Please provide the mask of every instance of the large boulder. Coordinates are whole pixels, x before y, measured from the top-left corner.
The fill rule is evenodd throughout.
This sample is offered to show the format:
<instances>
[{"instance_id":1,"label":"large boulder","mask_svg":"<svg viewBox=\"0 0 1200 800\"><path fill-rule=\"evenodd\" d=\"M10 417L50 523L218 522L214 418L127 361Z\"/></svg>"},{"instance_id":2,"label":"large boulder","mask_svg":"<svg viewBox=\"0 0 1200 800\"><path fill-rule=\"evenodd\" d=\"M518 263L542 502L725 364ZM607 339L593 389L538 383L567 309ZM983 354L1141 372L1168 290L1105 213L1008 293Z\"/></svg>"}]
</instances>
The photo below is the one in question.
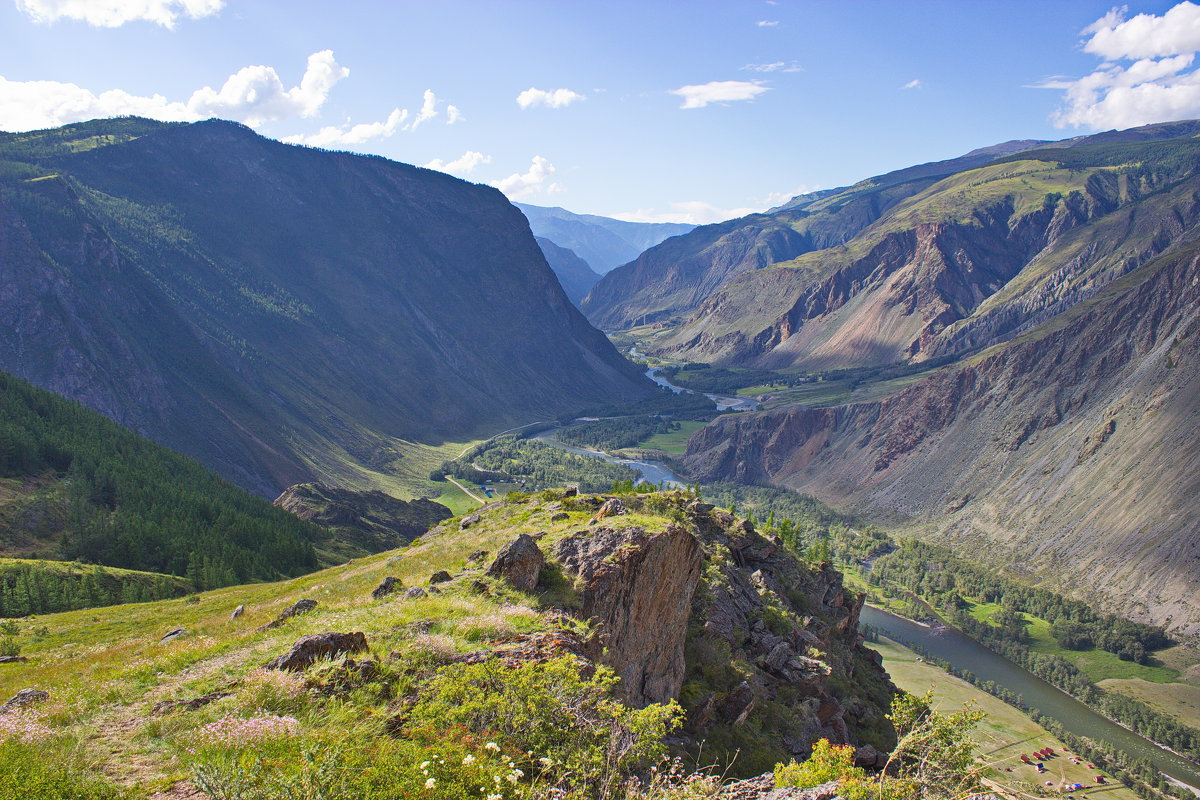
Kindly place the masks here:
<instances>
[{"instance_id":1,"label":"large boulder","mask_svg":"<svg viewBox=\"0 0 1200 800\"><path fill-rule=\"evenodd\" d=\"M13 697L0 706L0 715L27 708L45 701L49 699L50 695L47 691L29 688L17 692Z\"/></svg>"},{"instance_id":2,"label":"large boulder","mask_svg":"<svg viewBox=\"0 0 1200 800\"><path fill-rule=\"evenodd\" d=\"M402 581L398 578L393 576L386 576L383 580L371 593L373 599L380 600L398 590L404 588Z\"/></svg>"},{"instance_id":3,"label":"large boulder","mask_svg":"<svg viewBox=\"0 0 1200 800\"><path fill-rule=\"evenodd\" d=\"M545 563L544 555L532 537L527 534L520 534L517 538L502 547L487 571L487 575L507 582L519 591L532 592L537 586L540 572Z\"/></svg>"},{"instance_id":4,"label":"large boulder","mask_svg":"<svg viewBox=\"0 0 1200 800\"><path fill-rule=\"evenodd\" d=\"M317 607L318 601L310 599L301 599L283 611L277 619L261 627L259 630L267 630L277 628L293 617L310 612Z\"/></svg>"},{"instance_id":5,"label":"large boulder","mask_svg":"<svg viewBox=\"0 0 1200 800\"><path fill-rule=\"evenodd\" d=\"M320 659L334 658L340 655L360 652L367 649L367 642L363 632L343 633L328 632L304 637L296 641L290 650L266 663L265 668L287 671L303 671Z\"/></svg>"},{"instance_id":6,"label":"large boulder","mask_svg":"<svg viewBox=\"0 0 1200 800\"><path fill-rule=\"evenodd\" d=\"M677 698L685 673L684 646L692 600L700 576L702 559L701 544L691 532L673 523L660 533L650 533L639 527L603 528L577 533L560 540L554 554L564 570L580 578L581 614L597 622L602 638L599 660L613 668L621 677L621 687L627 701L638 707Z\"/></svg>"}]
</instances>

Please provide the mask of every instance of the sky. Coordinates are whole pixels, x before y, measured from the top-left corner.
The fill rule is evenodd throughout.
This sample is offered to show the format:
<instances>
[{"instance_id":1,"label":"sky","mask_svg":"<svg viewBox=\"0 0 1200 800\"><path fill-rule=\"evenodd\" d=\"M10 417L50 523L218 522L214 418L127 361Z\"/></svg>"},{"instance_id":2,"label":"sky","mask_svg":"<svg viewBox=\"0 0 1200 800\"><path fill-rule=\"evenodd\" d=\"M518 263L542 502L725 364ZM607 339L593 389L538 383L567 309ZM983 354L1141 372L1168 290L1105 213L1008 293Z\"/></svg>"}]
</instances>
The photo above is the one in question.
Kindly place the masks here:
<instances>
[{"instance_id":1,"label":"sky","mask_svg":"<svg viewBox=\"0 0 1200 800\"><path fill-rule=\"evenodd\" d=\"M284 141L386 156L495 186L514 200L639 221L708 223L766 209L802 192L850 184L870 176L1012 139L1056 139L1153 122L1200 117L1200 6L1189 2L1132 2L1125 7L1087 0L905 0L637 0L0 0L0 131L25 131L125 113L182 121L219 117L244 122L263 135Z\"/></svg>"}]
</instances>

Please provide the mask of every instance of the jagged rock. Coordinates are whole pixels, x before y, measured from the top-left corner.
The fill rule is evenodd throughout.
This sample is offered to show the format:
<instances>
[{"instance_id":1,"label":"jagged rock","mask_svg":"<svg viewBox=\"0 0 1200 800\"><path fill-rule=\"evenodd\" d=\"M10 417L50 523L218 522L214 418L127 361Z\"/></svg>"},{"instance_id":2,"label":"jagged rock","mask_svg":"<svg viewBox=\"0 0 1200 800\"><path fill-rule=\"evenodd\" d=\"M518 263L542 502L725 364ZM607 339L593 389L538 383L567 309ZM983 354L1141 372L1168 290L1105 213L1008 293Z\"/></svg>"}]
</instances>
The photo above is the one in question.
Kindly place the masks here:
<instances>
[{"instance_id":1,"label":"jagged rock","mask_svg":"<svg viewBox=\"0 0 1200 800\"><path fill-rule=\"evenodd\" d=\"M234 620L242 616L244 612L245 608L243 604L239 604L232 612L230 616L230 620Z\"/></svg>"},{"instance_id":2,"label":"jagged rock","mask_svg":"<svg viewBox=\"0 0 1200 800\"><path fill-rule=\"evenodd\" d=\"M399 590L404 588L402 581L398 578L391 576L386 576L383 580L371 593L373 599L379 600Z\"/></svg>"},{"instance_id":3,"label":"jagged rock","mask_svg":"<svg viewBox=\"0 0 1200 800\"><path fill-rule=\"evenodd\" d=\"M560 493L560 498L564 498L573 497L577 496L579 492L578 487L574 486L568 486Z\"/></svg>"},{"instance_id":4,"label":"jagged rock","mask_svg":"<svg viewBox=\"0 0 1200 800\"><path fill-rule=\"evenodd\" d=\"M23 656L0 656L0 664L11 663L23 663L28 661L28 658Z\"/></svg>"},{"instance_id":5,"label":"jagged rock","mask_svg":"<svg viewBox=\"0 0 1200 800\"><path fill-rule=\"evenodd\" d=\"M598 622L603 650L598 659L613 668L622 678L621 687L628 701L637 706L674 699L681 688L685 667L683 649L692 598L700 576L701 546L695 536L682 526L671 524L662 533L650 534L640 527L604 528L569 536L559 541L554 554L564 570L579 577L582 585L579 592L582 614Z\"/></svg>"},{"instance_id":6,"label":"jagged rock","mask_svg":"<svg viewBox=\"0 0 1200 800\"><path fill-rule=\"evenodd\" d=\"M857 748L854 758L854 765L860 767L867 769L880 769L885 766L888 758L887 754L881 753L872 745L868 744Z\"/></svg>"},{"instance_id":7,"label":"jagged rock","mask_svg":"<svg viewBox=\"0 0 1200 800\"><path fill-rule=\"evenodd\" d=\"M478 564L483 562L488 556L488 551L484 550L476 550L467 556L466 561L470 564Z\"/></svg>"},{"instance_id":8,"label":"jagged rock","mask_svg":"<svg viewBox=\"0 0 1200 800\"><path fill-rule=\"evenodd\" d=\"M318 606L318 601L310 599L301 599L283 611L277 619L259 628L262 631L277 628L293 617L302 614L309 613Z\"/></svg>"},{"instance_id":9,"label":"jagged rock","mask_svg":"<svg viewBox=\"0 0 1200 800\"><path fill-rule=\"evenodd\" d=\"M839 786L836 781L805 789L791 787L776 789L774 773L766 773L759 776L732 783L724 787L718 797L724 800L831 800L839 796Z\"/></svg>"},{"instance_id":10,"label":"jagged rock","mask_svg":"<svg viewBox=\"0 0 1200 800\"><path fill-rule=\"evenodd\" d=\"M480 522L482 517L476 513L463 516L460 522L460 529L465 530Z\"/></svg>"},{"instance_id":11,"label":"jagged rock","mask_svg":"<svg viewBox=\"0 0 1200 800\"><path fill-rule=\"evenodd\" d=\"M734 727L742 725L756 706L756 696L748 682L742 681L725 699L721 704L719 713L722 720L727 724Z\"/></svg>"},{"instance_id":12,"label":"jagged rock","mask_svg":"<svg viewBox=\"0 0 1200 800\"><path fill-rule=\"evenodd\" d=\"M343 633L328 632L304 637L298 640L288 652L273 659L265 664L265 668L289 671L303 671L319 659L336 657L343 654L360 652L367 649L367 642L363 632Z\"/></svg>"},{"instance_id":13,"label":"jagged rock","mask_svg":"<svg viewBox=\"0 0 1200 800\"><path fill-rule=\"evenodd\" d=\"M551 522L558 522L567 520L571 517L567 512L561 511L552 515L550 519Z\"/></svg>"},{"instance_id":14,"label":"jagged rock","mask_svg":"<svg viewBox=\"0 0 1200 800\"><path fill-rule=\"evenodd\" d=\"M158 643L161 644L171 641L180 637L187 633L186 629L182 627L175 627L161 637Z\"/></svg>"},{"instance_id":15,"label":"jagged rock","mask_svg":"<svg viewBox=\"0 0 1200 800\"><path fill-rule=\"evenodd\" d=\"M151 710L151 714L159 715L178 710L183 711L196 710L215 701L231 695L232 692L214 691L189 700L165 700L155 704Z\"/></svg>"},{"instance_id":16,"label":"jagged rock","mask_svg":"<svg viewBox=\"0 0 1200 800\"><path fill-rule=\"evenodd\" d=\"M627 510L619 498L610 498L603 503L596 512L595 519L598 520L613 516L622 515L626 514Z\"/></svg>"},{"instance_id":17,"label":"jagged rock","mask_svg":"<svg viewBox=\"0 0 1200 800\"><path fill-rule=\"evenodd\" d=\"M428 594L424 588L420 587L411 587L405 591L404 597L407 599L415 599L424 597Z\"/></svg>"},{"instance_id":18,"label":"jagged rock","mask_svg":"<svg viewBox=\"0 0 1200 800\"><path fill-rule=\"evenodd\" d=\"M486 572L488 576L504 580L519 591L532 592L537 587L539 574L545 563L545 556L529 534L522 534L502 548Z\"/></svg>"},{"instance_id":19,"label":"jagged rock","mask_svg":"<svg viewBox=\"0 0 1200 800\"><path fill-rule=\"evenodd\" d=\"M0 705L0 715L32 706L45 701L51 698L49 692L42 690L27 688L19 691L11 698L2 705Z\"/></svg>"},{"instance_id":20,"label":"jagged rock","mask_svg":"<svg viewBox=\"0 0 1200 800\"><path fill-rule=\"evenodd\" d=\"M439 570L431 575L429 582L432 585L448 582L452 580L452 576L445 570Z\"/></svg>"}]
</instances>

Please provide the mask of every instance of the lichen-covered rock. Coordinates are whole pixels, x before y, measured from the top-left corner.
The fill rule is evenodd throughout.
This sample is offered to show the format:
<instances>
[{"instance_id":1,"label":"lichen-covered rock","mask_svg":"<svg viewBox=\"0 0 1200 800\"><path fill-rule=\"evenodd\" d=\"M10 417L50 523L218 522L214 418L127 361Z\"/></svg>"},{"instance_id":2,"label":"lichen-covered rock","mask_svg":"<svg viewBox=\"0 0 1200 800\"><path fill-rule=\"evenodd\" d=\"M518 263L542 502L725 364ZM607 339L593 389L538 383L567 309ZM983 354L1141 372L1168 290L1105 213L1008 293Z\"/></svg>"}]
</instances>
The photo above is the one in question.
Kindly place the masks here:
<instances>
[{"instance_id":1,"label":"lichen-covered rock","mask_svg":"<svg viewBox=\"0 0 1200 800\"><path fill-rule=\"evenodd\" d=\"M732 783L724 787L718 797L722 800L832 800L840 795L839 785L836 781L809 788L775 788L775 779L773 773L766 773L761 775Z\"/></svg>"},{"instance_id":2,"label":"lichen-covered rock","mask_svg":"<svg viewBox=\"0 0 1200 800\"><path fill-rule=\"evenodd\" d=\"M298 640L288 652L273 659L265 664L265 668L287 671L303 671L319 659L336 657L340 655L360 652L367 649L367 642L363 632L344 633L328 632L304 637Z\"/></svg>"},{"instance_id":3,"label":"lichen-covered rock","mask_svg":"<svg viewBox=\"0 0 1200 800\"><path fill-rule=\"evenodd\" d=\"M439 570L431 575L429 582L432 585L450 582L453 578L446 570Z\"/></svg>"},{"instance_id":4,"label":"lichen-covered rock","mask_svg":"<svg viewBox=\"0 0 1200 800\"><path fill-rule=\"evenodd\" d=\"M627 510L619 498L608 498L599 508L596 513L594 518L598 520L614 516L627 514Z\"/></svg>"},{"instance_id":5,"label":"lichen-covered rock","mask_svg":"<svg viewBox=\"0 0 1200 800\"><path fill-rule=\"evenodd\" d=\"M379 600L399 590L404 588L403 583L399 578L392 576L386 576L383 580L371 593L373 599Z\"/></svg>"},{"instance_id":6,"label":"lichen-covered rock","mask_svg":"<svg viewBox=\"0 0 1200 800\"><path fill-rule=\"evenodd\" d=\"M234 620L240 618L244 614L245 608L243 604L239 604L231 613L230 620Z\"/></svg>"},{"instance_id":7,"label":"lichen-covered rock","mask_svg":"<svg viewBox=\"0 0 1200 800\"><path fill-rule=\"evenodd\" d=\"M220 691L214 691L189 700L174 699L161 701L155 704L151 710L151 715L162 715L176 710L183 711L196 710L220 699L230 696L232 692Z\"/></svg>"},{"instance_id":8,"label":"lichen-covered rock","mask_svg":"<svg viewBox=\"0 0 1200 800\"><path fill-rule=\"evenodd\" d=\"M259 628L260 632L276 628L282 625L288 620L298 615L308 613L315 609L318 605L318 601L310 599L300 599L281 613L277 619Z\"/></svg>"},{"instance_id":9,"label":"lichen-covered rock","mask_svg":"<svg viewBox=\"0 0 1200 800\"><path fill-rule=\"evenodd\" d=\"M701 547L695 536L682 526L670 524L664 532L650 533L640 527L606 528L573 534L559 541L554 554L564 570L577 576L581 580L580 599L582 614L598 623L602 649L598 660L612 667L622 678L621 688L628 702L638 707L677 698L685 673L684 646L692 597L700 576Z\"/></svg>"},{"instance_id":10,"label":"lichen-covered rock","mask_svg":"<svg viewBox=\"0 0 1200 800\"><path fill-rule=\"evenodd\" d=\"M30 688L26 688L19 691L11 698L2 705L0 705L0 715L21 709L27 708L45 701L49 699L51 695L47 691Z\"/></svg>"},{"instance_id":11,"label":"lichen-covered rock","mask_svg":"<svg viewBox=\"0 0 1200 800\"><path fill-rule=\"evenodd\" d=\"M177 627L172 629L162 636L159 641L159 644L167 643L183 636L187 633L186 629L182 627Z\"/></svg>"},{"instance_id":12,"label":"lichen-covered rock","mask_svg":"<svg viewBox=\"0 0 1200 800\"><path fill-rule=\"evenodd\" d=\"M407 599L416 599L424 597L428 594L424 588L420 587L411 587L405 591L404 597Z\"/></svg>"},{"instance_id":13,"label":"lichen-covered rock","mask_svg":"<svg viewBox=\"0 0 1200 800\"><path fill-rule=\"evenodd\" d=\"M477 513L464 515L460 521L460 529L465 530L477 524L481 521L481 516Z\"/></svg>"},{"instance_id":14,"label":"lichen-covered rock","mask_svg":"<svg viewBox=\"0 0 1200 800\"><path fill-rule=\"evenodd\" d=\"M520 534L517 538L505 545L498 553L496 558L485 572L488 576L503 580L519 591L532 592L537 586L540 572L545 564L545 556L529 534Z\"/></svg>"}]
</instances>

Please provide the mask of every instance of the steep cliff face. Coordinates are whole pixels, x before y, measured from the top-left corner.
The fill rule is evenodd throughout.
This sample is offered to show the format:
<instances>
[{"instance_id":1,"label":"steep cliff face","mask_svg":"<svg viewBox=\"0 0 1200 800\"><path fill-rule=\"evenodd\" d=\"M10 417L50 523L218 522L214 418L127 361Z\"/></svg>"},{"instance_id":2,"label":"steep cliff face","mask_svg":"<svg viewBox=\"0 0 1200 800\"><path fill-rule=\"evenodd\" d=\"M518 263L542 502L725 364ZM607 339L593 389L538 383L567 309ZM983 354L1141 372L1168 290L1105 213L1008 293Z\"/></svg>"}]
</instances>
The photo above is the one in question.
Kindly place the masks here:
<instances>
[{"instance_id":1,"label":"steep cliff face","mask_svg":"<svg viewBox=\"0 0 1200 800\"><path fill-rule=\"evenodd\" d=\"M552 241L538 235L535 239L548 264L555 273L569 299L577 306L601 277L587 263L570 249L559 246Z\"/></svg>"},{"instance_id":2,"label":"steep cliff face","mask_svg":"<svg viewBox=\"0 0 1200 800\"><path fill-rule=\"evenodd\" d=\"M1003 346L994 347L969 362L947 368L881 401L820 409L797 407L720 419L692 437L685 462L695 476L785 485L886 523L910 526L920 534L974 549L984 546L1018 570L1029 570L1135 617L1193 633L1200 631L1200 606L1195 597L1195 574L1200 562L1200 520L1196 475L1200 473L1198 335L1200 331L1200 245L1186 245L1141 265L1089 298Z\"/></svg>"},{"instance_id":3,"label":"steep cliff face","mask_svg":"<svg viewBox=\"0 0 1200 800\"><path fill-rule=\"evenodd\" d=\"M0 330L0 367L73 398L202 461L242 485L273 498L283 487L317 477L337 483L403 466L410 442L438 444L592 404L643 395L649 385L571 305L540 252L521 213L496 190L382 159L316 151L269 141L236 124L213 121L184 126L122 120L87 123L37 135L0 135L6 167L0 179L0 315L13 322ZM123 133L107 144L109 128Z\"/></svg>"}]
</instances>

